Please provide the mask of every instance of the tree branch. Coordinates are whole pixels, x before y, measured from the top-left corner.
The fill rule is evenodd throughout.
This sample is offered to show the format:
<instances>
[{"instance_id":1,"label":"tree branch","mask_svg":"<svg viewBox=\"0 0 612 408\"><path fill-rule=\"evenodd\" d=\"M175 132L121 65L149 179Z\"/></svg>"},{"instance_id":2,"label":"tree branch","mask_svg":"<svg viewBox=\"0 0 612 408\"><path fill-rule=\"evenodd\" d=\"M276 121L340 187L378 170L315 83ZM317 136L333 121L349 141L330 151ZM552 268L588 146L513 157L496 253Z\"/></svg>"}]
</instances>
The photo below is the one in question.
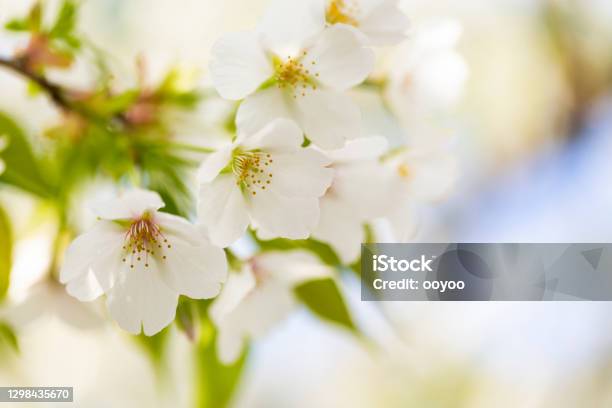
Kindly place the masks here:
<instances>
[{"instance_id":1,"label":"tree branch","mask_svg":"<svg viewBox=\"0 0 612 408\"><path fill-rule=\"evenodd\" d=\"M100 123L107 121L95 113L82 104L77 103L68 96L72 93L57 84L53 83L43 76L36 73L29 69L24 59L9 59L0 57L0 67L3 67L31 81L41 88L49 97L53 103L63 111L67 113L72 112L92 121ZM130 125L129 121L123 113L118 113L112 119L126 127Z\"/></svg>"}]
</instances>

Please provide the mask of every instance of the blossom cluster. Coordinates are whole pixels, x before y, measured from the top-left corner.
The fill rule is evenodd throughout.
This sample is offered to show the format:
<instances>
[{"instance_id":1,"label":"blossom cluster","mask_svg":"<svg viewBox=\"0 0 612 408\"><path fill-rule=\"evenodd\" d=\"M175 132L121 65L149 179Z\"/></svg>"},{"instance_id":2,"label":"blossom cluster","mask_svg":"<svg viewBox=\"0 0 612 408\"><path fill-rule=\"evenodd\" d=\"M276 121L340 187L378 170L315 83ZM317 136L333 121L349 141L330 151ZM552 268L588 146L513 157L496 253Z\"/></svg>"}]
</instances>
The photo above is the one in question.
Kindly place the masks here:
<instances>
[{"instance_id":1,"label":"blossom cluster","mask_svg":"<svg viewBox=\"0 0 612 408\"><path fill-rule=\"evenodd\" d=\"M292 289L305 281L333 277L333 270L316 256L304 250L259 252L228 272L227 250L250 231L259 242L275 239L313 239L330 246L343 264L350 265L358 259L361 242L366 241L366 225L388 227L392 241L410 240L415 230L417 205L441 198L452 184L455 173L453 158L437 144L390 143L386 137L367 135L362 124L362 114L350 91L369 78L375 66L375 47L395 45L404 40L409 23L394 0L275 0L254 30L228 34L220 38L213 47L210 73L213 85L224 100L237 101L236 136L204 159L198 170L197 223L159 211L164 205L158 193L135 189L94 208L99 220L93 229L76 239L67 251L60 278L70 294L86 302L105 295L110 314L127 332L154 335L174 320L180 294L195 299L216 298L208 313L220 332L217 337L220 356L225 362L237 359L245 341L257 337L289 312L297 302ZM411 75L409 67L393 71L391 82L406 86L401 77Z\"/></svg>"}]
</instances>

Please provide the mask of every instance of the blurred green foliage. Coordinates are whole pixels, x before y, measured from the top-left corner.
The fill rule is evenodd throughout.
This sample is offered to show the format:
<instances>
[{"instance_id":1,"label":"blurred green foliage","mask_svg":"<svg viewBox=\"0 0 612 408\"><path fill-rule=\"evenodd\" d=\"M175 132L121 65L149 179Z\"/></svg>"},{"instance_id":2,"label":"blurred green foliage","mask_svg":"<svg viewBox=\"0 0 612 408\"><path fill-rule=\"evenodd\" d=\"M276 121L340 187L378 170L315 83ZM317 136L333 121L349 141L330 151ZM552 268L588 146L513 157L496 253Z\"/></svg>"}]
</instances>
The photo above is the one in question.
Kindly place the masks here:
<instances>
[{"instance_id":1,"label":"blurred green foliage","mask_svg":"<svg viewBox=\"0 0 612 408\"><path fill-rule=\"evenodd\" d=\"M337 324L357 334L358 330L354 323L343 297L334 279L329 278L305 282L294 289L296 296L316 315L327 321Z\"/></svg>"},{"instance_id":2,"label":"blurred green foliage","mask_svg":"<svg viewBox=\"0 0 612 408\"><path fill-rule=\"evenodd\" d=\"M216 344L216 332L212 324L208 318L202 319L202 330L201 337L196 350L196 406L201 408L212 407L224 408L230 406L234 392L238 385L247 360L248 350L246 347L241 357L232 365L225 365L219 361Z\"/></svg>"},{"instance_id":3,"label":"blurred green foliage","mask_svg":"<svg viewBox=\"0 0 612 408\"><path fill-rule=\"evenodd\" d=\"M13 238L9 218L1 206L0 208L0 302L3 300L9 287L12 262Z\"/></svg>"},{"instance_id":4,"label":"blurred green foliage","mask_svg":"<svg viewBox=\"0 0 612 408\"><path fill-rule=\"evenodd\" d=\"M8 324L4 322L0 322L0 347L6 346L15 352L19 353L19 346L18 339L13 328Z\"/></svg>"},{"instance_id":5,"label":"blurred green foliage","mask_svg":"<svg viewBox=\"0 0 612 408\"><path fill-rule=\"evenodd\" d=\"M331 267L338 268L342 266L342 263L333 249L327 244L311 238L303 240L291 240L282 238L266 241L257 239L256 235L252 234L260 248L265 251L278 250L284 251L301 249L314 253L322 262Z\"/></svg>"},{"instance_id":6,"label":"blurred green foliage","mask_svg":"<svg viewBox=\"0 0 612 408\"><path fill-rule=\"evenodd\" d=\"M45 178L39 162L33 152L29 141L19 126L10 118L6 114L0 113L0 133L8 137L8 145L6 149L3 153L3 159L6 165L6 169L4 173L0 175L0 183L5 183L40 197L48 198L53 196L53 191Z\"/></svg>"}]
</instances>

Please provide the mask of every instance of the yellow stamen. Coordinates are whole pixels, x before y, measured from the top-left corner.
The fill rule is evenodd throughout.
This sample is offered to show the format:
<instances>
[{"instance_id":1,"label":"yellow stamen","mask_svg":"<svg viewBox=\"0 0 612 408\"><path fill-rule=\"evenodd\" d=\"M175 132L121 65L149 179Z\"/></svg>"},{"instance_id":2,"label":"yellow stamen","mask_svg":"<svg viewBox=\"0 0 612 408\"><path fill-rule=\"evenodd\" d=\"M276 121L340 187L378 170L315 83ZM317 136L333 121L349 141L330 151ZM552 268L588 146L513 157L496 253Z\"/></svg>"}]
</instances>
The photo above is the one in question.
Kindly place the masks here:
<instances>
[{"instance_id":1,"label":"yellow stamen","mask_svg":"<svg viewBox=\"0 0 612 408\"><path fill-rule=\"evenodd\" d=\"M337 24L345 24L358 27L359 23L356 17L358 14L358 6L349 0L330 0L329 3L326 14L326 20L330 25Z\"/></svg>"},{"instance_id":2,"label":"yellow stamen","mask_svg":"<svg viewBox=\"0 0 612 408\"><path fill-rule=\"evenodd\" d=\"M289 89L293 91L293 97L305 96L307 89L317 90L317 84L314 78L319 78L319 73L314 71L312 67L309 69L305 67L303 60L307 57L308 53L305 51L298 57L287 56L287 60L275 59L275 76L277 87L281 89ZM314 60L310 64L315 65Z\"/></svg>"},{"instance_id":3,"label":"yellow stamen","mask_svg":"<svg viewBox=\"0 0 612 408\"><path fill-rule=\"evenodd\" d=\"M398 168L398 174L403 178L409 178L411 175L411 170L408 165L404 164L401 164Z\"/></svg>"},{"instance_id":4,"label":"yellow stamen","mask_svg":"<svg viewBox=\"0 0 612 408\"><path fill-rule=\"evenodd\" d=\"M271 165L273 161L270 154L257 151L249 151L245 152L238 152L234 154L232 165L232 171L236 178L236 184L245 190L250 192L253 196L257 195L257 190L266 190L265 185L271 183L272 176Z\"/></svg>"},{"instance_id":5,"label":"yellow stamen","mask_svg":"<svg viewBox=\"0 0 612 408\"><path fill-rule=\"evenodd\" d=\"M123 248L126 254L130 254L130 268L135 268L135 263L144 262L144 267L149 267L149 255L153 256L156 253L152 250L156 246L160 247L160 242L167 242L167 240L163 235L160 228L155 222L153 215L146 211L141 217L132 220L125 235L125 242ZM127 263L127 256L122 258L122 262ZM161 259L166 259L165 254Z\"/></svg>"}]
</instances>

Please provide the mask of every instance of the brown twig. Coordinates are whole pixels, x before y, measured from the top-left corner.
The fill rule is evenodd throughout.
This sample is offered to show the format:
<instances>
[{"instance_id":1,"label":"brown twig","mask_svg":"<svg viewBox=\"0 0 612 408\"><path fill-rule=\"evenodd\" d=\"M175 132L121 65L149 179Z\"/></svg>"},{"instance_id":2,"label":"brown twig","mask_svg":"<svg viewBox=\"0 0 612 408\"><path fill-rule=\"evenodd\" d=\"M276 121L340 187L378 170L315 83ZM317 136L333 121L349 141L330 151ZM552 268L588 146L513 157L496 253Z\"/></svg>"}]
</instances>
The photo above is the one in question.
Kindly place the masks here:
<instances>
[{"instance_id":1,"label":"brown twig","mask_svg":"<svg viewBox=\"0 0 612 408\"><path fill-rule=\"evenodd\" d=\"M20 58L10 59L0 57L0 66L5 68L33 82L47 94L53 103L63 111L67 113L75 113L85 118L95 122L107 122L105 120L82 104L76 102L68 96L76 93L66 89L61 86L50 81L45 77L34 72L29 68L25 60ZM118 113L111 119L126 127L130 125L130 122L124 113Z\"/></svg>"}]
</instances>

